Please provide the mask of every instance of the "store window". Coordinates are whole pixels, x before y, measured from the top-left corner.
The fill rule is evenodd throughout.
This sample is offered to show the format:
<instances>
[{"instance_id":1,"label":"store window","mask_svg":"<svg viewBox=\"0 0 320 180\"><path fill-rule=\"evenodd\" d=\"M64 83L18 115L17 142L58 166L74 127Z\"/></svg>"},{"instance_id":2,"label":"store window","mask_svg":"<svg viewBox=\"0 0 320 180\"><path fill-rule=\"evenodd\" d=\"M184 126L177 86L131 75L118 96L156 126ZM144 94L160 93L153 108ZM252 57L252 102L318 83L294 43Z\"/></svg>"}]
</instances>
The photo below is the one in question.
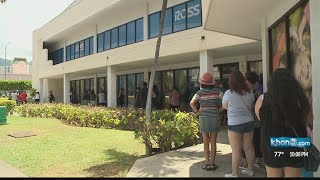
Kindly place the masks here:
<instances>
[{"instance_id":1,"label":"store window","mask_svg":"<svg viewBox=\"0 0 320 180\"><path fill-rule=\"evenodd\" d=\"M164 22L164 26L163 33L164 35L172 33L173 30L171 29L173 28L172 23L172 8L170 8L166 10L166 13Z\"/></svg>"},{"instance_id":2,"label":"store window","mask_svg":"<svg viewBox=\"0 0 320 180\"><path fill-rule=\"evenodd\" d=\"M111 30L111 48L115 48L118 47L119 43L118 45L119 42L118 39L119 41L118 36L118 28L115 28Z\"/></svg>"},{"instance_id":3,"label":"store window","mask_svg":"<svg viewBox=\"0 0 320 180\"><path fill-rule=\"evenodd\" d=\"M135 21L132 22L127 24L127 44L131 44L135 42L136 29L135 25Z\"/></svg>"},{"instance_id":4,"label":"store window","mask_svg":"<svg viewBox=\"0 0 320 180\"><path fill-rule=\"evenodd\" d=\"M248 71L252 71L257 73L259 75L263 73L262 65L262 61L251 61L253 62L248 62Z\"/></svg>"},{"instance_id":5,"label":"store window","mask_svg":"<svg viewBox=\"0 0 320 180\"><path fill-rule=\"evenodd\" d=\"M83 57L84 55L85 48L84 41L80 41L79 50L80 48L80 57Z\"/></svg>"},{"instance_id":6,"label":"store window","mask_svg":"<svg viewBox=\"0 0 320 180\"><path fill-rule=\"evenodd\" d=\"M106 31L104 34L104 39L105 37L104 42L104 50L109 50L111 47L111 35L110 31Z\"/></svg>"},{"instance_id":7,"label":"store window","mask_svg":"<svg viewBox=\"0 0 320 180\"><path fill-rule=\"evenodd\" d=\"M176 32L181 31L186 29L186 21L187 15L186 8L186 4L182 4L173 8L174 16L174 32Z\"/></svg>"},{"instance_id":8,"label":"store window","mask_svg":"<svg viewBox=\"0 0 320 180\"><path fill-rule=\"evenodd\" d=\"M180 4L173 7L171 7L166 10L166 14L164 24L164 30L163 35L166 35L175 32L183 31L184 30L202 26L202 11L201 0L194 0L184 3ZM160 15L161 11L149 15L149 38L153 38L158 36L159 34Z\"/></svg>"},{"instance_id":9,"label":"store window","mask_svg":"<svg viewBox=\"0 0 320 180\"><path fill-rule=\"evenodd\" d=\"M123 76L118 76L118 86L117 101L117 105L120 106L127 106L127 90L126 92L127 88L127 78L126 80L127 76L125 75L121 75ZM123 89L124 95L124 99L120 99L119 96L121 89ZM123 103L125 104L120 104Z\"/></svg>"},{"instance_id":10,"label":"store window","mask_svg":"<svg viewBox=\"0 0 320 180\"><path fill-rule=\"evenodd\" d=\"M94 50L94 41L93 37L94 36L90 37L89 42L90 40L90 54L93 54L94 52L93 48Z\"/></svg>"},{"instance_id":11,"label":"store window","mask_svg":"<svg viewBox=\"0 0 320 180\"><path fill-rule=\"evenodd\" d=\"M98 33L97 42L97 51L98 53L103 51L104 49L104 33L100 33L99 35Z\"/></svg>"},{"instance_id":12,"label":"store window","mask_svg":"<svg viewBox=\"0 0 320 180\"><path fill-rule=\"evenodd\" d=\"M136 79L137 83L137 87L138 87L142 88L144 80L144 73L140 73L136 75L137 81Z\"/></svg>"},{"instance_id":13,"label":"store window","mask_svg":"<svg viewBox=\"0 0 320 180\"><path fill-rule=\"evenodd\" d=\"M81 80L80 83L80 92L79 96L80 102L78 103L83 104L87 105L87 102L84 101L85 97L84 98L85 94L85 80Z\"/></svg>"},{"instance_id":14,"label":"store window","mask_svg":"<svg viewBox=\"0 0 320 180\"><path fill-rule=\"evenodd\" d=\"M79 42L75 44L75 59L76 59L80 57L80 46Z\"/></svg>"},{"instance_id":15,"label":"store window","mask_svg":"<svg viewBox=\"0 0 320 180\"><path fill-rule=\"evenodd\" d=\"M67 46L66 49L66 61L69 61L71 57L70 54L70 46Z\"/></svg>"},{"instance_id":16,"label":"store window","mask_svg":"<svg viewBox=\"0 0 320 180\"><path fill-rule=\"evenodd\" d=\"M76 45L73 44L70 46L71 50L71 54L70 52L71 56L71 60L75 59L75 55L74 52L75 54L74 47Z\"/></svg>"},{"instance_id":17,"label":"store window","mask_svg":"<svg viewBox=\"0 0 320 180\"><path fill-rule=\"evenodd\" d=\"M144 29L143 18L136 20L136 42L139 42L144 40Z\"/></svg>"},{"instance_id":18,"label":"store window","mask_svg":"<svg viewBox=\"0 0 320 180\"><path fill-rule=\"evenodd\" d=\"M177 89L180 94L180 109L183 110L187 109L188 105L189 107L188 98L188 84L187 69L182 69L178 70L175 70L174 73L174 85Z\"/></svg>"},{"instance_id":19,"label":"store window","mask_svg":"<svg viewBox=\"0 0 320 180\"><path fill-rule=\"evenodd\" d=\"M134 106L134 99L136 87L136 75L134 74L130 74L132 75L128 75L127 78L128 87L127 90L128 102L128 106Z\"/></svg>"},{"instance_id":20,"label":"store window","mask_svg":"<svg viewBox=\"0 0 320 180\"><path fill-rule=\"evenodd\" d=\"M187 29L201 26L202 22L202 17L201 0L194 0L187 3Z\"/></svg>"},{"instance_id":21,"label":"store window","mask_svg":"<svg viewBox=\"0 0 320 180\"><path fill-rule=\"evenodd\" d=\"M127 30L126 25L123 25L119 27L119 46L123 46L126 45L126 41L127 37L126 32Z\"/></svg>"},{"instance_id":22,"label":"store window","mask_svg":"<svg viewBox=\"0 0 320 180\"><path fill-rule=\"evenodd\" d=\"M149 16L149 38L153 38L159 36L159 31L160 17L160 13L156 13Z\"/></svg>"},{"instance_id":23,"label":"store window","mask_svg":"<svg viewBox=\"0 0 320 180\"><path fill-rule=\"evenodd\" d=\"M90 42L89 38L84 41L85 45L84 52L84 56L86 56L90 55L90 44L89 40Z\"/></svg>"}]
</instances>

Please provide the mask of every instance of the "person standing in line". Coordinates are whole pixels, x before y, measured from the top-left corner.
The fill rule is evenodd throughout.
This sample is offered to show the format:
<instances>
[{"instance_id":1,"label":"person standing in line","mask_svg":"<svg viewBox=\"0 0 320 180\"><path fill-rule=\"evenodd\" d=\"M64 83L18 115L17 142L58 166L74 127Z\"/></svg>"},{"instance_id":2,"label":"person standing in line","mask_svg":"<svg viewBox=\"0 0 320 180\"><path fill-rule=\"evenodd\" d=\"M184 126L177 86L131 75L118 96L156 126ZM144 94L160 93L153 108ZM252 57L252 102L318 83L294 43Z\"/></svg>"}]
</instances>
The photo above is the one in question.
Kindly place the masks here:
<instances>
[{"instance_id":1,"label":"person standing in line","mask_svg":"<svg viewBox=\"0 0 320 180\"><path fill-rule=\"evenodd\" d=\"M153 86L152 95L152 108L153 110L157 110L160 109L160 93L157 87L157 85L155 85Z\"/></svg>"},{"instance_id":2,"label":"person standing in line","mask_svg":"<svg viewBox=\"0 0 320 180\"><path fill-rule=\"evenodd\" d=\"M256 85L256 89L258 93L263 94L263 75L262 72L259 76L259 80L257 84Z\"/></svg>"},{"instance_id":3,"label":"person standing in line","mask_svg":"<svg viewBox=\"0 0 320 180\"><path fill-rule=\"evenodd\" d=\"M34 100L35 104L39 104L40 102L40 93L38 92L36 92L35 99Z\"/></svg>"},{"instance_id":4,"label":"person standing in line","mask_svg":"<svg viewBox=\"0 0 320 180\"><path fill-rule=\"evenodd\" d=\"M169 96L170 102L170 109L173 110L179 109L180 101L180 97L181 97L179 92L176 87L174 87L172 92L171 92Z\"/></svg>"},{"instance_id":5,"label":"person standing in line","mask_svg":"<svg viewBox=\"0 0 320 180\"><path fill-rule=\"evenodd\" d=\"M270 137L289 137L296 138L296 132L300 138L307 138L307 129L308 115L311 111L311 108L308 99L301 86L288 69L281 68L273 72L271 80L268 84L268 92L260 96L257 101L255 107L255 112L261 123L261 149L266 167L268 177L300 177L304 164L304 157L290 157L290 152L303 152L303 148L293 147L286 148L278 147L272 147L270 143ZM284 152L284 154L278 157L275 157L275 152Z\"/></svg>"},{"instance_id":6,"label":"person standing in line","mask_svg":"<svg viewBox=\"0 0 320 180\"><path fill-rule=\"evenodd\" d=\"M252 113L253 106L254 100L254 95L250 89L247 84L244 75L239 71L233 71L230 76L229 83L230 90L226 91L223 97L222 104L223 108L227 110L228 114L228 136L232 151L232 170L231 174L225 174L225 177L238 177L238 169L240 164L241 158L241 152L243 147L246 154L247 159L248 163L248 168L241 171L244 175L245 174L249 176L254 176L253 168L254 154L253 141L254 119Z\"/></svg>"},{"instance_id":7,"label":"person standing in line","mask_svg":"<svg viewBox=\"0 0 320 180\"><path fill-rule=\"evenodd\" d=\"M90 95L88 91L85 91L84 98L83 96L84 101L84 105L88 105L90 102Z\"/></svg>"},{"instance_id":8,"label":"person standing in line","mask_svg":"<svg viewBox=\"0 0 320 180\"><path fill-rule=\"evenodd\" d=\"M255 122L254 134L253 138L253 142L255 153L256 158L255 159L254 165L259 168L262 168L262 155L260 145L260 124L256 116L254 116ZM257 82L259 81L259 77L256 73L252 71L248 71L245 75L246 81L249 87L254 94L255 99L255 103L256 101L261 94L257 91L256 86ZM238 167L242 169L247 169L248 164L247 166L246 156L243 150L242 151L242 155L243 163Z\"/></svg>"},{"instance_id":9,"label":"person standing in line","mask_svg":"<svg viewBox=\"0 0 320 180\"><path fill-rule=\"evenodd\" d=\"M119 107L124 107L125 101L124 97L125 99L125 93L124 88L121 88L118 96L118 103Z\"/></svg>"},{"instance_id":10,"label":"person standing in line","mask_svg":"<svg viewBox=\"0 0 320 180\"><path fill-rule=\"evenodd\" d=\"M106 99L105 94L101 88L99 95L98 93L98 96L99 106L106 106Z\"/></svg>"},{"instance_id":11,"label":"person standing in line","mask_svg":"<svg viewBox=\"0 0 320 180\"><path fill-rule=\"evenodd\" d=\"M21 92L18 92L17 95L17 101L18 105L22 104Z\"/></svg>"},{"instance_id":12,"label":"person standing in line","mask_svg":"<svg viewBox=\"0 0 320 180\"><path fill-rule=\"evenodd\" d=\"M143 86L141 90L141 94L140 99L141 97L140 103L140 107L144 109L146 108L147 97L148 93L148 86L146 82L145 83L144 81Z\"/></svg>"},{"instance_id":13,"label":"person standing in line","mask_svg":"<svg viewBox=\"0 0 320 180\"><path fill-rule=\"evenodd\" d=\"M139 109L141 106L140 107L140 103L141 97L140 99L141 93L141 89L142 88L138 87L136 89L134 100L135 98L135 108Z\"/></svg>"},{"instance_id":14,"label":"person standing in line","mask_svg":"<svg viewBox=\"0 0 320 180\"><path fill-rule=\"evenodd\" d=\"M90 95L90 104L92 105L96 105L97 97L94 90L92 88Z\"/></svg>"},{"instance_id":15,"label":"person standing in line","mask_svg":"<svg viewBox=\"0 0 320 180\"><path fill-rule=\"evenodd\" d=\"M219 167L215 164L216 150L217 150L216 145L217 136L219 131L220 131L219 110L220 109L219 105L223 95L218 89L214 87L215 83L212 74L206 72L199 81L202 89L197 92L196 93L190 102L190 106L198 115L199 113L200 133L202 134L204 145L204 149L206 162L202 169L207 170L215 170ZM197 102L201 103L200 104L200 110L196 106ZM210 152L209 147L211 143L211 159L210 156Z\"/></svg>"},{"instance_id":16,"label":"person standing in line","mask_svg":"<svg viewBox=\"0 0 320 180\"><path fill-rule=\"evenodd\" d=\"M27 95L26 91L24 91L20 94L23 105L24 104L28 103L27 102Z\"/></svg>"},{"instance_id":17,"label":"person standing in line","mask_svg":"<svg viewBox=\"0 0 320 180\"><path fill-rule=\"evenodd\" d=\"M11 100L17 101L16 102L17 104L18 98L18 93L15 91L13 91L11 95Z\"/></svg>"},{"instance_id":18,"label":"person standing in line","mask_svg":"<svg viewBox=\"0 0 320 180\"><path fill-rule=\"evenodd\" d=\"M52 91L49 91L49 98L48 96L49 100L49 103L53 103L55 100L55 96L54 96Z\"/></svg>"}]
</instances>

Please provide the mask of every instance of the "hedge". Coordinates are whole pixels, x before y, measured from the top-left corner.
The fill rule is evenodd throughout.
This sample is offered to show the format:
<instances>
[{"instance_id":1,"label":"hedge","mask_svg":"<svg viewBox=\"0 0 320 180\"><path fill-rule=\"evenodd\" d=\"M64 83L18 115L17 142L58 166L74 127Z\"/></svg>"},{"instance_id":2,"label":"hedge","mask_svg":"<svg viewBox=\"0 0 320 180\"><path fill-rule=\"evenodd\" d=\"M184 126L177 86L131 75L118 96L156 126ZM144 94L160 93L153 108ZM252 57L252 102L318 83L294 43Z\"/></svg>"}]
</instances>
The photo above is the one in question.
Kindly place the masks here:
<instances>
[{"instance_id":1,"label":"hedge","mask_svg":"<svg viewBox=\"0 0 320 180\"><path fill-rule=\"evenodd\" d=\"M141 109L138 110L130 108L126 109L121 109L100 107L84 106L77 106L62 104L27 104L25 105L17 106L15 110L20 116L25 117L55 118L63 121L75 126L99 128L107 128L123 130L130 130L135 132L136 138L141 139L144 143L148 143L147 141L153 142L153 148L159 148L162 153L177 148L185 147L199 143L198 129L199 126L197 118L193 113L177 112L166 110L154 111L150 125L146 125L146 121L145 112ZM150 136L146 136L147 128L150 128ZM151 139L146 139L146 137L151 137Z\"/></svg>"},{"instance_id":2,"label":"hedge","mask_svg":"<svg viewBox=\"0 0 320 180\"><path fill-rule=\"evenodd\" d=\"M6 106L7 110L7 114L12 114L16 106L16 101L12 100L8 100L7 98L0 98L0 106Z\"/></svg>"},{"instance_id":3,"label":"hedge","mask_svg":"<svg viewBox=\"0 0 320 180\"><path fill-rule=\"evenodd\" d=\"M32 84L30 80L0 80L0 90L7 91L20 90L18 91L24 90L28 90L32 88Z\"/></svg>"}]
</instances>

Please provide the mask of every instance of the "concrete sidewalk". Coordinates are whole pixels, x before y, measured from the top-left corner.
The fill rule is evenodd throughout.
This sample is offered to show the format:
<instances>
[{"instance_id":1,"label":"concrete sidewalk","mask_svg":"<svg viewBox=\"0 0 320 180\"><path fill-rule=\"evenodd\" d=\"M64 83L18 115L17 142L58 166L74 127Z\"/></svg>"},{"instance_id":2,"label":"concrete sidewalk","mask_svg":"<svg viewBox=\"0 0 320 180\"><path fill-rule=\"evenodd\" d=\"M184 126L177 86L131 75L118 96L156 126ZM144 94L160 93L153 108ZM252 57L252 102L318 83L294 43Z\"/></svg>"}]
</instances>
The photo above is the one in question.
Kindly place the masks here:
<instances>
[{"instance_id":1,"label":"concrete sidewalk","mask_svg":"<svg viewBox=\"0 0 320 180\"><path fill-rule=\"evenodd\" d=\"M8 163L5 162L0 160L0 176L1 178L6 177L28 177L22 173L8 164Z\"/></svg>"},{"instance_id":2,"label":"concrete sidewalk","mask_svg":"<svg viewBox=\"0 0 320 180\"><path fill-rule=\"evenodd\" d=\"M218 135L218 137L216 163L219 167L216 171L206 171L201 168L203 166L204 162L203 144L161 154L137 160L128 173L127 177L224 177L225 174L231 172L231 148L228 141L227 135L227 131L223 129ZM255 177L266 177L265 169L261 169L255 168ZM241 174L241 177L247 177L249 176L243 175L239 169L239 175Z\"/></svg>"}]
</instances>

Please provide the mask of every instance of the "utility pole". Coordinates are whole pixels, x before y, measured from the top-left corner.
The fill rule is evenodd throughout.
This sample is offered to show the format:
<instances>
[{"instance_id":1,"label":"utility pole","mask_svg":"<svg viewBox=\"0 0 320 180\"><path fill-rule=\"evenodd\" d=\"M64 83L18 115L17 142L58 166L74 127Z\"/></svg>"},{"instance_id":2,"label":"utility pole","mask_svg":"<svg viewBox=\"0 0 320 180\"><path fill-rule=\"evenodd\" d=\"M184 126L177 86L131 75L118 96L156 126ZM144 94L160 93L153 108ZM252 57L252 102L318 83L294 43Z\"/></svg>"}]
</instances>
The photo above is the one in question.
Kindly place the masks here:
<instances>
[{"instance_id":1,"label":"utility pole","mask_svg":"<svg viewBox=\"0 0 320 180\"><path fill-rule=\"evenodd\" d=\"M7 70L6 63L7 65L6 60L7 62L6 56L6 52L8 45L9 47L10 42L9 41L5 48L5 81L6 79L7 72L6 72Z\"/></svg>"}]
</instances>

